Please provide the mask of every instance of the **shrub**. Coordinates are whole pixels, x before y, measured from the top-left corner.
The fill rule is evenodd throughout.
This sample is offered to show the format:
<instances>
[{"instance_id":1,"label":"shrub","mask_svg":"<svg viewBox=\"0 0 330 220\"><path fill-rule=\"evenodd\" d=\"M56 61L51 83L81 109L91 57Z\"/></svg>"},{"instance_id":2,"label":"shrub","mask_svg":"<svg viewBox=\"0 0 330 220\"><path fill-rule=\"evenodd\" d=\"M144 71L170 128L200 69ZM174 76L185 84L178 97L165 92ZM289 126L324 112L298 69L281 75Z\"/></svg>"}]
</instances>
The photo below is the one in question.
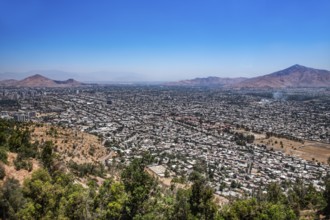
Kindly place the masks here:
<instances>
[{"instance_id":1,"label":"shrub","mask_svg":"<svg viewBox=\"0 0 330 220\"><path fill-rule=\"evenodd\" d=\"M31 161L28 160L23 158L19 153L17 157L14 161L15 169L17 170L24 169L30 171L32 171L33 166Z\"/></svg>"},{"instance_id":2,"label":"shrub","mask_svg":"<svg viewBox=\"0 0 330 220\"><path fill-rule=\"evenodd\" d=\"M3 180L6 175L4 166L1 162L0 164L0 179Z\"/></svg>"},{"instance_id":3,"label":"shrub","mask_svg":"<svg viewBox=\"0 0 330 220\"><path fill-rule=\"evenodd\" d=\"M4 162L2 163L7 163L7 151L5 149L1 148L0 149L0 161Z\"/></svg>"}]
</instances>

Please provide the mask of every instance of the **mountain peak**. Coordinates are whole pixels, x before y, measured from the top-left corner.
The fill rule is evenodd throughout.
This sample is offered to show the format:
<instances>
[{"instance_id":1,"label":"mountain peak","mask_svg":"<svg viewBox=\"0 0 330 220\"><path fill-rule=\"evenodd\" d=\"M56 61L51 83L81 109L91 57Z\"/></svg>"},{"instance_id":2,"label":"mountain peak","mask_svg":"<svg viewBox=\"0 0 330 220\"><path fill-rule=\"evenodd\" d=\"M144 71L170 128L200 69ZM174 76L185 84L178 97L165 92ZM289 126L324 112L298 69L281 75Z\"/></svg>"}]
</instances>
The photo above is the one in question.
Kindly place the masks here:
<instances>
[{"instance_id":1,"label":"mountain peak","mask_svg":"<svg viewBox=\"0 0 330 220\"><path fill-rule=\"evenodd\" d=\"M311 68L297 64L294 65L282 70L265 75L254 77L249 79L245 78L223 78L215 77L197 78L190 80L185 80L177 82L167 83L167 85L182 86L214 86L231 88L287 88L310 87L330 87L330 71Z\"/></svg>"},{"instance_id":2,"label":"mountain peak","mask_svg":"<svg viewBox=\"0 0 330 220\"><path fill-rule=\"evenodd\" d=\"M26 79L30 78L28 79L49 79L39 74L35 74L26 78Z\"/></svg>"},{"instance_id":3,"label":"mountain peak","mask_svg":"<svg viewBox=\"0 0 330 220\"><path fill-rule=\"evenodd\" d=\"M39 74L35 74L30 77L43 77L43 76Z\"/></svg>"},{"instance_id":4,"label":"mountain peak","mask_svg":"<svg viewBox=\"0 0 330 220\"><path fill-rule=\"evenodd\" d=\"M33 75L28 77L24 79L19 81L15 81L10 84L10 86L25 87L65 87L78 86L82 85L80 82L76 81L73 79L69 79L65 81L61 81L53 80L39 74L35 74Z\"/></svg>"},{"instance_id":5,"label":"mountain peak","mask_svg":"<svg viewBox=\"0 0 330 220\"><path fill-rule=\"evenodd\" d=\"M291 69L298 70L307 69L309 68L298 64L296 64L286 69Z\"/></svg>"},{"instance_id":6,"label":"mountain peak","mask_svg":"<svg viewBox=\"0 0 330 220\"><path fill-rule=\"evenodd\" d=\"M304 67L304 68L306 67L298 64L296 64L290 67Z\"/></svg>"},{"instance_id":7,"label":"mountain peak","mask_svg":"<svg viewBox=\"0 0 330 220\"><path fill-rule=\"evenodd\" d=\"M252 78L236 86L242 88L246 87L247 88L272 88L305 87L330 87L330 71L324 70L315 69L307 67L297 64L279 71L269 74L257 77Z\"/></svg>"}]
</instances>

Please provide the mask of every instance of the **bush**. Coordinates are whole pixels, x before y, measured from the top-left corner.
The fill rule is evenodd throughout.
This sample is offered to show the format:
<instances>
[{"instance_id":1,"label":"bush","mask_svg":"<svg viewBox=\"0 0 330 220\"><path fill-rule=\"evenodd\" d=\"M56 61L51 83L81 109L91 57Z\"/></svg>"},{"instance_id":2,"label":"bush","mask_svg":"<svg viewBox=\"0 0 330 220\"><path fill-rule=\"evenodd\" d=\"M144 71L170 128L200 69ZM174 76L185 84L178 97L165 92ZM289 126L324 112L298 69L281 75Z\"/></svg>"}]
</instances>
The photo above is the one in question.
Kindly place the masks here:
<instances>
[{"instance_id":1,"label":"bush","mask_svg":"<svg viewBox=\"0 0 330 220\"><path fill-rule=\"evenodd\" d=\"M1 162L0 164L0 179L3 180L6 175L4 166Z\"/></svg>"},{"instance_id":2,"label":"bush","mask_svg":"<svg viewBox=\"0 0 330 220\"><path fill-rule=\"evenodd\" d=\"M33 166L31 161L28 160L23 158L19 153L17 157L14 161L15 169L17 170L24 169L30 171L32 171Z\"/></svg>"},{"instance_id":3,"label":"bush","mask_svg":"<svg viewBox=\"0 0 330 220\"><path fill-rule=\"evenodd\" d=\"M1 148L0 149L0 161L4 162L2 163L7 163L7 151L5 149Z\"/></svg>"},{"instance_id":4,"label":"bush","mask_svg":"<svg viewBox=\"0 0 330 220\"><path fill-rule=\"evenodd\" d=\"M80 177L84 177L88 175L93 175L101 177L104 177L104 171L105 173L104 166L104 165L100 163L98 164L87 163L79 164L73 161L70 161L69 163L69 167L73 173Z\"/></svg>"}]
</instances>

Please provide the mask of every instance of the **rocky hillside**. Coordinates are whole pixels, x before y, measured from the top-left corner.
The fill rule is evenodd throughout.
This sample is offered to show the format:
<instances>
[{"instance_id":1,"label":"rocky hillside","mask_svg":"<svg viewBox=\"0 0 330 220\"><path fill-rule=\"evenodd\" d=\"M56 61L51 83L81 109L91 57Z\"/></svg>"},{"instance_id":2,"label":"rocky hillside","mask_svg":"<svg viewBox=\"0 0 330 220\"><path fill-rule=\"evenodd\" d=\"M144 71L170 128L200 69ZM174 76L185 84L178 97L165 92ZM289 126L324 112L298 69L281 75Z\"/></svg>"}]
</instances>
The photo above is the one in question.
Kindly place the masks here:
<instances>
[{"instance_id":1,"label":"rocky hillside","mask_svg":"<svg viewBox=\"0 0 330 220\"><path fill-rule=\"evenodd\" d=\"M215 87L238 88L283 88L314 87L330 87L330 71L311 68L299 65L294 65L290 67L273 73L252 78L223 78L217 77L197 78L190 80L186 80L175 82L168 83L165 85L172 86L190 86Z\"/></svg>"},{"instance_id":2,"label":"rocky hillside","mask_svg":"<svg viewBox=\"0 0 330 220\"><path fill-rule=\"evenodd\" d=\"M277 88L300 87L330 87L330 71L324 70L315 69L299 65L294 65L281 71L278 71L270 74L249 79L242 82L234 85L234 87L245 88Z\"/></svg>"},{"instance_id":3,"label":"rocky hillside","mask_svg":"<svg viewBox=\"0 0 330 220\"><path fill-rule=\"evenodd\" d=\"M190 80L184 80L176 82L167 83L167 85L172 86L223 86L234 85L234 84L242 82L248 78L239 77L241 78L223 78L217 77L211 76L213 77L201 78L197 78Z\"/></svg>"},{"instance_id":4,"label":"rocky hillside","mask_svg":"<svg viewBox=\"0 0 330 220\"><path fill-rule=\"evenodd\" d=\"M38 74L35 75L26 78L22 80L6 80L0 81L0 85L10 87L8 86L15 87L73 87L80 86L83 84L73 79L69 79L64 81L59 81L50 79Z\"/></svg>"}]
</instances>

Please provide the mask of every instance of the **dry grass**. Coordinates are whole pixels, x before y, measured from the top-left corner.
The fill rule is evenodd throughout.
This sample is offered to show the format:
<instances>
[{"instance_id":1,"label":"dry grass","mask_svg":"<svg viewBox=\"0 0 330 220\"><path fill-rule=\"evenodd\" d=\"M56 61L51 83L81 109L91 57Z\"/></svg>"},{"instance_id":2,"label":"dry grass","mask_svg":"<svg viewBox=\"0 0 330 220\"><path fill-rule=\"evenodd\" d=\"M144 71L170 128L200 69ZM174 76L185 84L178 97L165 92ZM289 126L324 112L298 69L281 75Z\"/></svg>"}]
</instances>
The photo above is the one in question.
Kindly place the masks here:
<instances>
[{"instance_id":1,"label":"dry grass","mask_svg":"<svg viewBox=\"0 0 330 220\"><path fill-rule=\"evenodd\" d=\"M214 201L219 207L223 207L225 205L229 203L229 200L226 198L222 196L215 194L214 195Z\"/></svg>"},{"instance_id":2,"label":"dry grass","mask_svg":"<svg viewBox=\"0 0 330 220\"><path fill-rule=\"evenodd\" d=\"M55 147L55 151L60 155L60 159L65 162L72 160L78 164L85 163L95 163L99 161L103 157L107 155L107 151L97 136L75 130L52 126L47 125L43 125L42 127L35 126L31 127L32 133L32 142L39 141L39 143L46 141L52 141Z\"/></svg>"},{"instance_id":3,"label":"dry grass","mask_svg":"<svg viewBox=\"0 0 330 220\"><path fill-rule=\"evenodd\" d=\"M254 134L255 138L254 144L261 144L266 145L269 149L273 148L275 150L281 151L286 154L295 156L306 160L320 162L326 165L327 160L330 156L330 144L322 143L314 141L304 141L304 143L299 142L290 140L283 138L271 137L267 139L265 134L258 134L241 130L235 130L236 132L240 132L246 134Z\"/></svg>"},{"instance_id":4,"label":"dry grass","mask_svg":"<svg viewBox=\"0 0 330 220\"><path fill-rule=\"evenodd\" d=\"M264 144L269 148L274 148L272 149L281 151L286 154L296 156L306 160L320 162L326 165L327 161L327 160L330 156L330 144L321 143L313 141L306 141L303 143L282 138L281 138L272 137L267 139L265 138L260 138L255 140L256 145L257 144Z\"/></svg>"},{"instance_id":5,"label":"dry grass","mask_svg":"<svg viewBox=\"0 0 330 220\"><path fill-rule=\"evenodd\" d=\"M59 161L63 162L64 165L71 160L79 164L86 163L92 163L94 164L102 161L108 157L113 156L114 152L107 152L107 149L103 145L97 136L82 132L54 126L47 125L37 126L35 124L30 127L31 135L31 142L33 143L37 141L40 143L47 141L52 141L55 147L55 151L59 156ZM8 163L4 165L6 175L4 180L0 182L0 184L8 178L15 178L22 184L26 178L30 177L33 172L41 167L40 163L35 159L31 159L33 167L30 172L24 169L16 171L14 164L17 154L15 153L8 152ZM99 177L93 177L100 185L105 180ZM87 183L86 179L82 178L77 182L83 183Z\"/></svg>"},{"instance_id":6,"label":"dry grass","mask_svg":"<svg viewBox=\"0 0 330 220\"><path fill-rule=\"evenodd\" d=\"M240 129L233 131L238 132L245 134L254 134L255 138L254 144L261 144L266 145L268 149L273 149L278 151L282 151L284 153L288 155L292 155L306 160L320 162L323 164L327 164L327 161L330 156L330 144L322 143L314 141L304 141L304 143L299 142L290 140L283 138L271 137L267 139L265 134L258 134Z\"/></svg>"},{"instance_id":7,"label":"dry grass","mask_svg":"<svg viewBox=\"0 0 330 220\"><path fill-rule=\"evenodd\" d=\"M14 164L14 160L16 159L17 155L18 154L9 152L8 155L8 163L4 165L6 175L4 181L9 178L13 178L16 179L22 184L24 180L25 179L31 176L32 172L40 168L39 162L34 159L31 160L33 166L31 171L30 172L26 170L22 169L20 170L16 170Z\"/></svg>"}]
</instances>

